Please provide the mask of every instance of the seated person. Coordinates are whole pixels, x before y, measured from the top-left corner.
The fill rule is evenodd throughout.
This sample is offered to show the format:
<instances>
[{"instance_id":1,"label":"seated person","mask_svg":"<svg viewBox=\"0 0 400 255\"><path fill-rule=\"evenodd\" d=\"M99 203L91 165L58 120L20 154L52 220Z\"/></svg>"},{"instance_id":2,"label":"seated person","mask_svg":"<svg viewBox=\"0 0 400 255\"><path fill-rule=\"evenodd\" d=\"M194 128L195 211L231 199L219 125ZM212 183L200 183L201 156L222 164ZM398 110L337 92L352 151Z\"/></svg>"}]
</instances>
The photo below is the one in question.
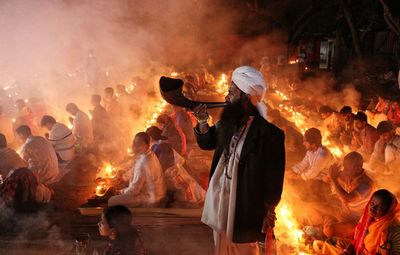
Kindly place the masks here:
<instances>
[{"instance_id":1,"label":"seated person","mask_svg":"<svg viewBox=\"0 0 400 255\"><path fill-rule=\"evenodd\" d=\"M342 131L342 127L340 115L335 111L329 107L324 105L320 107L319 112L320 115L323 120L323 125L324 129L329 131L329 135L328 139L336 143L340 143L340 135Z\"/></svg>"},{"instance_id":2,"label":"seated person","mask_svg":"<svg viewBox=\"0 0 400 255\"><path fill-rule=\"evenodd\" d=\"M351 146L352 135L354 124L354 115L352 112L352 108L349 106L344 106L340 111L340 116L342 120L341 122L342 128L342 130L340 136L340 140L343 145Z\"/></svg>"},{"instance_id":3,"label":"seated person","mask_svg":"<svg viewBox=\"0 0 400 255\"><path fill-rule=\"evenodd\" d=\"M392 122L393 126L398 127L400 126L400 103L397 101L393 101L390 106L387 117L390 122Z\"/></svg>"},{"instance_id":4,"label":"seated person","mask_svg":"<svg viewBox=\"0 0 400 255\"><path fill-rule=\"evenodd\" d=\"M56 152L59 162L63 162L70 161L74 158L75 152L75 145L76 139L69 128L65 125L61 123L56 122L56 121L52 116L46 115L41 118L41 127L45 127L49 132L48 137L47 137L53 146Z\"/></svg>"},{"instance_id":5,"label":"seated person","mask_svg":"<svg viewBox=\"0 0 400 255\"><path fill-rule=\"evenodd\" d=\"M336 196L341 202L341 209L339 214L335 217L337 219L331 219L324 225L324 232L326 236L330 237L334 236L339 237L346 237L350 236L369 199L375 188L374 183L371 178L367 176L363 168L363 158L358 152L351 152L344 157L343 162L343 171L339 171L339 165L333 165L330 167L328 180L330 183L333 191Z\"/></svg>"},{"instance_id":6,"label":"seated person","mask_svg":"<svg viewBox=\"0 0 400 255\"><path fill-rule=\"evenodd\" d=\"M23 144L21 148L21 156L28 164L29 169L31 170L38 179L40 184L48 185L52 184L57 181L58 175L59 174L58 163L57 157L54 149L50 142L44 138L39 136L33 136L29 127L27 126L19 126L16 131L17 137L21 140Z\"/></svg>"},{"instance_id":7,"label":"seated person","mask_svg":"<svg viewBox=\"0 0 400 255\"><path fill-rule=\"evenodd\" d=\"M155 126L150 126L146 131L146 133L150 136L151 140L151 145L152 143L151 149L156 155L159 160L161 165L164 172L175 164L174 152L171 146L168 142L166 137L162 136L162 132L159 128Z\"/></svg>"},{"instance_id":8,"label":"seated person","mask_svg":"<svg viewBox=\"0 0 400 255\"><path fill-rule=\"evenodd\" d=\"M150 150L150 136L143 132L139 132L135 137L132 146L132 148L137 158L133 170L133 174L128 187L122 190L122 194L111 197L108 202L108 206L119 205L124 205L128 207L154 207L161 206L164 204L166 196L166 186L162 169L159 161L154 153Z\"/></svg>"},{"instance_id":9,"label":"seated person","mask_svg":"<svg viewBox=\"0 0 400 255\"><path fill-rule=\"evenodd\" d=\"M305 181L314 179L321 180L327 175L328 169L330 165L334 163L334 158L330 152L326 147L322 145L322 136L320 131L316 128L310 128L305 132L304 137L304 141L303 143L307 151L305 156L302 161L298 163L292 167L292 171L301 177Z\"/></svg>"},{"instance_id":10,"label":"seated person","mask_svg":"<svg viewBox=\"0 0 400 255\"><path fill-rule=\"evenodd\" d=\"M124 206L120 205L116 205L104 209L101 219L98 225L99 232L101 236L108 237L111 241L108 247L100 254L109 255L145 255L146 251L144 248L143 243L136 228L132 224L132 215L128 208Z\"/></svg>"},{"instance_id":11,"label":"seated person","mask_svg":"<svg viewBox=\"0 0 400 255\"><path fill-rule=\"evenodd\" d=\"M360 220L355 228L353 236L351 240L336 240L334 244L328 241L324 243L321 254L328 255L349 255L353 254L362 255L379 254L383 255L398 254L400 253L400 226L398 220L399 205L395 196L387 190L382 189L375 192L367 204Z\"/></svg>"},{"instance_id":12,"label":"seated person","mask_svg":"<svg viewBox=\"0 0 400 255\"><path fill-rule=\"evenodd\" d=\"M185 155L186 151L186 139L184 133L180 127L176 125L176 124L172 118L166 114L161 114L157 119L157 124L160 128L162 131L162 135L166 137L174 150L178 152L179 154L184 155Z\"/></svg>"},{"instance_id":13,"label":"seated person","mask_svg":"<svg viewBox=\"0 0 400 255\"><path fill-rule=\"evenodd\" d=\"M396 172L400 163L400 150L399 152L400 144L400 136L396 135L393 128L392 124L388 121L383 121L378 124L377 131L380 136L380 138L375 145L373 154L371 155L370 164L371 169L380 174L392 174Z\"/></svg>"},{"instance_id":14,"label":"seated person","mask_svg":"<svg viewBox=\"0 0 400 255\"><path fill-rule=\"evenodd\" d=\"M161 130L154 126L152 126L145 131L151 138L152 146L152 150L157 156L163 169L169 195L168 207L186 207L201 207L205 198L205 191L198 183L186 170L182 165L186 162L179 154L174 151L166 140L166 138L161 135Z\"/></svg>"},{"instance_id":15,"label":"seated person","mask_svg":"<svg viewBox=\"0 0 400 255\"><path fill-rule=\"evenodd\" d=\"M6 137L2 134L0 132L0 174L4 180L7 177L10 171L19 168L27 167L27 163L12 149L7 147L7 142Z\"/></svg>"},{"instance_id":16,"label":"seated person","mask_svg":"<svg viewBox=\"0 0 400 255\"><path fill-rule=\"evenodd\" d=\"M366 162L369 161L370 157L373 152L375 144L379 138L379 136L375 128L369 124L368 125L368 120L366 114L362 112L358 112L354 118L354 126L352 144L352 149L360 153L363 157Z\"/></svg>"},{"instance_id":17,"label":"seated person","mask_svg":"<svg viewBox=\"0 0 400 255\"><path fill-rule=\"evenodd\" d=\"M29 169L25 168L18 168L20 169L13 170L10 174L4 181L4 183L0 185L0 211L4 208L10 208L19 213L23 213L34 212L38 210L39 204L37 193L38 182L37 179Z\"/></svg>"}]
</instances>

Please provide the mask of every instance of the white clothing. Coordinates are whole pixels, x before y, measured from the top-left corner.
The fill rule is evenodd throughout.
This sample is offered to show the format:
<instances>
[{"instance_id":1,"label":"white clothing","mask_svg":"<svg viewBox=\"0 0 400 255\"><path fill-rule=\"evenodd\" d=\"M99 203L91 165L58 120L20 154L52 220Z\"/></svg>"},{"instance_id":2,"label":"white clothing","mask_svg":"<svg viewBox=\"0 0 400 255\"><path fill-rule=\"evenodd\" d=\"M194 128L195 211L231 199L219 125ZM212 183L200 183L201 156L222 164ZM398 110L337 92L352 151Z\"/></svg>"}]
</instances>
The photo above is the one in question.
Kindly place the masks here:
<instances>
[{"instance_id":1,"label":"white clothing","mask_svg":"<svg viewBox=\"0 0 400 255\"><path fill-rule=\"evenodd\" d=\"M335 160L330 151L324 146L320 146L316 151L312 151L308 150L305 156L301 162L292 167L292 170L296 173L300 175L303 180L309 180L316 179L321 180L328 172L328 168L333 164Z\"/></svg>"},{"instance_id":2,"label":"white clothing","mask_svg":"<svg viewBox=\"0 0 400 255\"><path fill-rule=\"evenodd\" d=\"M383 172L381 171L376 171L379 169L375 169L382 167L382 166L386 168L384 172L386 174L390 174L397 173L398 168L400 165L400 136L395 135L387 145L381 137L376 143L375 142L374 151L371 156L370 160L370 164L373 172Z\"/></svg>"},{"instance_id":3,"label":"white clothing","mask_svg":"<svg viewBox=\"0 0 400 255\"><path fill-rule=\"evenodd\" d=\"M258 245L256 242L252 243L233 243L228 241L225 233L218 233L214 231L213 231L215 247L215 251L214 254L217 255L259 255L260 253Z\"/></svg>"},{"instance_id":4,"label":"white clothing","mask_svg":"<svg viewBox=\"0 0 400 255\"><path fill-rule=\"evenodd\" d=\"M111 197L108 202L109 206L120 204L122 204L128 207L148 207L157 206L165 200L166 196L166 185L161 166L156 155L151 150L145 154L139 155L133 169L133 174L128 187L124 189L121 195Z\"/></svg>"},{"instance_id":5,"label":"white clothing","mask_svg":"<svg viewBox=\"0 0 400 255\"><path fill-rule=\"evenodd\" d=\"M49 140L52 144L56 152L61 159L65 161L69 161L73 159L75 152L74 148L76 140L76 139L72 133L72 131L65 125L61 123L55 123L51 130L49 134Z\"/></svg>"},{"instance_id":6,"label":"white clothing","mask_svg":"<svg viewBox=\"0 0 400 255\"><path fill-rule=\"evenodd\" d=\"M82 147L88 147L93 141L93 130L91 121L88 116L87 114L82 111L79 110L75 116L73 123L72 133L76 138Z\"/></svg>"},{"instance_id":7,"label":"white clothing","mask_svg":"<svg viewBox=\"0 0 400 255\"><path fill-rule=\"evenodd\" d=\"M267 87L262 73L256 69L252 67L248 66L242 66L235 69L232 74L232 80L239 89L243 92L258 99L254 106L256 107L260 115L265 119L267 119L267 110L266 106L263 101Z\"/></svg>"},{"instance_id":8,"label":"white clothing","mask_svg":"<svg viewBox=\"0 0 400 255\"><path fill-rule=\"evenodd\" d=\"M206 198L201 221L209 226L220 235L226 233L226 243L232 243L233 235L236 201L237 175L239 165L239 161L244 142L253 119L252 117L248 122L247 125L242 127L232 138L230 146L230 156L227 163L224 153L221 157L214 173L210 181L210 184L206 194Z\"/></svg>"},{"instance_id":9,"label":"white clothing","mask_svg":"<svg viewBox=\"0 0 400 255\"><path fill-rule=\"evenodd\" d=\"M57 156L53 147L49 141L42 137L38 136L30 136L26 141L21 148L21 156L28 164L28 168L38 177L39 183L46 185L50 184L55 182L59 173Z\"/></svg>"}]
</instances>

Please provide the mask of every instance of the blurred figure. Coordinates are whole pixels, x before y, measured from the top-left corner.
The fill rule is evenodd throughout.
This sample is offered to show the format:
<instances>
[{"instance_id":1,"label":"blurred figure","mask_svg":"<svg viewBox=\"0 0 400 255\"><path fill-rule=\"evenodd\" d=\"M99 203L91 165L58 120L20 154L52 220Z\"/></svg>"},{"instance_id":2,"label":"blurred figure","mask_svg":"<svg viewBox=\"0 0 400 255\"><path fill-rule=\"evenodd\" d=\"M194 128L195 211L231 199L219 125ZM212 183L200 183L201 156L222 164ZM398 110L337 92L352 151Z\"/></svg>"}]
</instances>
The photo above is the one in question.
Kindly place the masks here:
<instances>
[{"instance_id":1,"label":"blurred figure","mask_svg":"<svg viewBox=\"0 0 400 255\"><path fill-rule=\"evenodd\" d=\"M91 106L92 104L93 108L91 111L94 142L96 142L99 146L102 142L103 143L107 142L111 140L110 133L111 135L111 120L107 112L103 106L101 104L101 96L96 94L91 96Z\"/></svg>"},{"instance_id":2,"label":"blurred figure","mask_svg":"<svg viewBox=\"0 0 400 255\"><path fill-rule=\"evenodd\" d=\"M389 121L394 125L392 126L399 127L400 125L400 105L398 101L393 101L390 106L388 112L387 117Z\"/></svg>"},{"instance_id":3,"label":"blurred figure","mask_svg":"<svg viewBox=\"0 0 400 255\"><path fill-rule=\"evenodd\" d=\"M181 128L183 132L186 139L186 142L187 146L192 146L197 143L196 142L196 138L193 132L194 124L193 126L192 118L189 112L187 112L184 108L175 106L173 106L174 113L174 120L177 126Z\"/></svg>"},{"instance_id":4,"label":"blurred figure","mask_svg":"<svg viewBox=\"0 0 400 255\"><path fill-rule=\"evenodd\" d=\"M58 173L59 173L57 156L53 147L45 138L38 136L33 136L29 127L27 126L20 126L16 131L17 137L21 140L23 144L21 148L21 156L28 164L30 170L37 176L40 183L47 185L54 183L57 179Z\"/></svg>"},{"instance_id":5,"label":"blurred figure","mask_svg":"<svg viewBox=\"0 0 400 255\"><path fill-rule=\"evenodd\" d=\"M350 146L352 138L354 126L354 115L352 112L352 108L349 106L343 106L341 110L340 111L341 122L342 126L340 136L340 141L343 145Z\"/></svg>"},{"instance_id":6,"label":"blurred figure","mask_svg":"<svg viewBox=\"0 0 400 255\"><path fill-rule=\"evenodd\" d=\"M89 50L89 52L86 61L85 70L86 74L87 82L89 86L93 92L97 92L99 88L100 84L100 69L96 58L94 54L93 50Z\"/></svg>"},{"instance_id":7,"label":"blurred figure","mask_svg":"<svg viewBox=\"0 0 400 255\"><path fill-rule=\"evenodd\" d=\"M378 140L379 136L375 128L369 124L368 125L368 120L366 114L362 112L358 112L354 118L354 126L352 142L352 149L360 153L363 157L366 162L369 161L370 157L373 152L375 144Z\"/></svg>"},{"instance_id":8,"label":"blurred figure","mask_svg":"<svg viewBox=\"0 0 400 255\"><path fill-rule=\"evenodd\" d=\"M19 168L11 172L9 177L7 177L2 185L0 185L0 210L4 210L6 208L10 208L14 210L14 212L21 213L30 213L35 212L38 210L40 202L37 197L38 183L37 179L34 175L29 169L25 168Z\"/></svg>"},{"instance_id":9,"label":"blurred figure","mask_svg":"<svg viewBox=\"0 0 400 255\"><path fill-rule=\"evenodd\" d=\"M34 123L34 117L32 109L27 106L24 100L20 99L16 100L15 105L18 111L17 113L17 117L15 119L14 126L14 130L20 126L25 125L29 126L33 133L37 134L37 128L35 124Z\"/></svg>"},{"instance_id":10,"label":"blurred figure","mask_svg":"<svg viewBox=\"0 0 400 255\"><path fill-rule=\"evenodd\" d=\"M387 121L383 121L378 124L377 131L381 138L376 142L373 153L370 160L371 169L375 171L380 177L384 177L381 175L391 175L395 174L397 176L399 165L400 167L400 136L396 135L393 128L391 122Z\"/></svg>"},{"instance_id":11,"label":"blurred figure","mask_svg":"<svg viewBox=\"0 0 400 255\"><path fill-rule=\"evenodd\" d=\"M108 114L114 118L115 118L119 117L120 113L120 111L118 101L114 94L114 89L110 87L108 87L104 89L104 93L103 102L104 107Z\"/></svg>"},{"instance_id":12,"label":"blurred figure","mask_svg":"<svg viewBox=\"0 0 400 255\"><path fill-rule=\"evenodd\" d=\"M148 134L151 139L151 149L155 154L159 160L161 165L164 172L175 164L174 152L171 146L168 142L166 137L162 136L162 132L159 128L155 126L150 126L146 131L147 135Z\"/></svg>"},{"instance_id":13,"label":"blurred figure","mask_svg":"<svg viewBox=\"0 0 400 255\"><path fill-rule=\"evenodd\" d=\"M325 223L324 230L325 235L332 238L333 236L345 238L350 236L368 201L371 195L375 189L375 185L373 181L365 172L363 168L363 159L360 153L355 152L351 152L344 157L343 162L343 171L340 171L340 166L336 164L330 167L329 172L329 181L336 196L342 202L342 207L338 213L335 213L335 219L331 219Z\"/></svg>"},{"instance_id":14,"label":"blurred figure","mask_svg":"<svg viewBox=\"0 0 400 255\"><path fill-rule=\"evenodd\" d=\"M27 167L27 163L12 149L7 147L7 142L6 137L2 134L0 132L0 174L4 180L7 177L10 171L18 168L22 168Z\"/></svg>"},{"instance_id":15,"label":"blurred figure","mask_svg":"<svg viewBox=\"0 0 400 255\"><path fill-rule=\"evenodd\" d=\"M91 120L89 118L87 114L82 111L73 103L69 103L66 107L66 111L71 114L75 118L70 118L70 122L73 124L72 133L76 138L78 144L84 148L88 148L93 142L93 132Z\"/></svg>"},{"instance_id":16,"label":"blurred figure","mask_svg":"<svg viewBox=\"0 0 400 255\"><path fill-rule=\"evenodd\" d=\"M76 139L69 128L65 125L61 123L56 122L56 121L53 117L48 115L44 115L41 120L41 127L45 128L49 131L47 139L50 141L54 148L59 162L65 162L70 161L74 158L75 154L75 147Z\"/></svg>"},{"instance_id":17,"label":"blurred figure","mask_svg":"<svg viewBox=\"0 0 400 255\"><path fill-rule=\"evenodd\" d=\"M157 123L160 128L162 131L162 135L166 137L173 148L175 150L181 155L185 155L186 151L186 139L184 134L181 128L177 126L172 118L166 114L160 114L157 119Z\"/></svg>"},{"instance_id":18,"label":"blurred figure","mask_svg":"<svg viewBox=\"0 0 400 255\"><path fill-rule=\"evenodd\" d=\"M383 96L384 95L379 95L378 97L378 101L374 109L374 113L381 113L387 115L390 107L390 101Z\"/></svg>"},{"instance_id":19,"label":"blurred figure","mask_svg":"<svg viewBox=\"0 0 400 255\"><path fill-rule=\"evenodd\" d=\"M9 143L13 143L14 139L13 124L11 119L6 117L3 111L3 107L1 105L0 108L0 133L4 134L7 139Z\"/></svg>"},{"instance_id":20,"label":"blurred figure","mask_svg":"<svg viewBox=\"0 0 400 255\"><path fill-rule=\"evenodd\" d=\"M132 224L132 214L128 208L122 205L110 206L112 207L105 208L102 214L101 219L98 225L99 232L101 236L110 238L110 242L108 246L101 254L108 255L147 255L146 251L144 248L143 243L140 237L138 232Z\"/></svg>"},{"instance_id":21,"label":"blurred figure","mask_svg":"<svg viewBox=\"0 0 400 255\"><path fill-rule=\"evenodd\" d=\"M323 120L323 125L324 129L328 130L329 134L328 139L332 141L336 144L340 144L340 135L342 131L341 119L339 114L329 107L327 106L321 106L319 110L320 115Z\"/></svg>"},{"instance_id":22,"label":"blurred figure","mask_svg":"<svg viewBox=\"0 0 400 255\"><path fill-rule=\"evenodd\" d=\"M145 132L139 132L135 137L132 146L132 148L136 156L137 156L133 171L133 175L129 183L128 187L122 190L122 194L111 197L108 201L108 206L120 205L124 205L128 207L159 207L164 205L166 197L166 186L162 169L159 161L154 153L150 150L150 138Z\"/></svg>"}]
</instances>

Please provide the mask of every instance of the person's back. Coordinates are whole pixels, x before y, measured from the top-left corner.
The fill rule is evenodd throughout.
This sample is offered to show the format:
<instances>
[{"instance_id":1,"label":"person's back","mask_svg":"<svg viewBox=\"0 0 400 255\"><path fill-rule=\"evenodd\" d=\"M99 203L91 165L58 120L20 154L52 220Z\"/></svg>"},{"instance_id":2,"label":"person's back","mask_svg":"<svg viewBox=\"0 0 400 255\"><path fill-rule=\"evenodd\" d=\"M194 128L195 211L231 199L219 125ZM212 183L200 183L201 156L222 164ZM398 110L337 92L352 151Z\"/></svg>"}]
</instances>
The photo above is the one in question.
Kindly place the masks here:
<instances>
[{"instance_id":1,"label":"person's back","mask_svg":"<svg viewBox=\"0 0 400 255\"><path fill-rule=\"evenodd\" d=\"M59 158L64 161L68 161L72 160L75 154L74 148L76 140L70 129L65 125L57 122L54 125L50 131L49 136L49 140L52 144Z\"/></svg>"},{"instance_id":2,"label":"person's back","mask_svg":"<svg viewBox=\"0 0 400 255\"><path fill-rule=\"evenodd\" d=\"M168 141L175 150L179 153L181 153L183 148L183 143L181 135L178 130L174 123L171 121L165 126L163 130L162 135L168 138Z\"/></svg>"},{"instance_id":3,"label":"person's back","mask_svg":"<svg viewBox=\"0 0 400 255\"><path fill-rule=\"evenodd\" d=\"M95 140L101 140L107 138L107 132L109 132L108 128L110 125L110 121L109 116L105 108L100 105L98 105L93 108L92 115L92 119L93 135Z\"/></svg>"},{"instance_id":4,"label":"person's back","mask_svg":"<svg viewBox=\"0 0 400 255\"><path fill-rule=\"evenodd\" d=\"M0 148L0 176L1 174L3 179L7 177L10 171L16 169L20 168L27 167L27 164L13 149L9 148Z\"/></svg>"},{"instance_id":5,"label":"person's back","mask_svg":"<svg viewBox=\"0 0 400 255\"><path fill-rule=\"evenodd\" d=\"M93 142L93 131L91 122L87 114L79 110L76 115L74 121L74 126L72 131L73 133L77 138L83 147L87 147L89 145Z\"/></svg>"},{"instance_id":6,"label":"person's back","mask_svg":"<svg viewBox=\"0 0 400 255\"><path fill-rule=\"evenodd\" d=\"M166 195L166 186L161 166L155 154L151 151L145 155L141 155L137 160L135 166L134 175L136 175L136 172L145 176L145 181L140 191L143 201L151 205L160 201L164 199Z\"/></svg>"},{"instance_id":7,"label":"person's back","mask_svg":"<svg viewBox=\"0 0 400 255\"><path fill-rule=\"evenodd\" d=\"M193 132L193 126L192 121L188 113L183 110L179 109L181 110L176 111L175 117L177 125L182 129L186 138L186 143L188 144L192 144L196 143L196 139Z\"/></svg>"},{"instance_id":8,"label":"person's back","mask_svg":"<svg viewBox=\"0 0 400 255\"><path fill-rule=\"evenodd\" d=\"M28 163L29 167L39 178L39 182L46 185L55 182L59 172L58 167L58 162L56 154L54 149L50 142L44 138L39 136L30 136L22 147L21 152L22 158Z\"/></svg>"},{"instance_id":9,"label":"person's back","mask_svg":"<svg viewBox=\"0 0 400 255\"><path fill-rule=\"evenodd\" d=\"M163 171L167 170L170 167L174 165L174 161L175 161L174 157L174 153L172 148L170 144L167 142L161 140L153 145L151 148L152 150L156 155L162 167Z\"/></svg>"}]
</instances>

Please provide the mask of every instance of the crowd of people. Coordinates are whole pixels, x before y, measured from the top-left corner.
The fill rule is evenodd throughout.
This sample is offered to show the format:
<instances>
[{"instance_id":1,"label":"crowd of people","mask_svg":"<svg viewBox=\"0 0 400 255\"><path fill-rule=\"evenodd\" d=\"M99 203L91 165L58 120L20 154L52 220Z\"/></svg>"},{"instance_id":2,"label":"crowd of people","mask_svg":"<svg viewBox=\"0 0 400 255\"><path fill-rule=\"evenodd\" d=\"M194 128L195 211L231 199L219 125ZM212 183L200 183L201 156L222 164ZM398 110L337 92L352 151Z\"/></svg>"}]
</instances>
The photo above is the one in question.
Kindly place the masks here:
<instances>
[{"instance_id":1,"label":"crowd of people","mask_svg":"<svg viewBox=\"0 0 400 255\"><path fill-rule=\"evenodd\" d=\"M349 105L337 110L322 104L316 113L318 126L307 129L303 134L297 126L271 107L268 112L260 99L266 91L265 85L260 92L255 103L248 98L246 104L255 106L249 108L247 113L238 105L234 105L223 112L222 121L214 127L208 127L208 115L205 121L198 117L204 113L205 107L193 114L180 108L171 106L157 117L156 124L136 134L130 146L134 156L131 168L120 169L121 178L126 185L110 198L99 224L100 235L109 237L113 244L108 249L132 249L125 244L127 239L138 254L144 254L143 245L135 229L130 225L131 215L127 208L140 207L170 207L201 208L205 202L207 185L189 173L192 166L188 163L192 155L200 148L207 150L218 148L212 163L212 173L222 178L226 167L244 167L234 160L225 162L226 166L222 167L221 158L230 158L232 127L223 121L234 121L239 114L249 114L250 120L242 132L264 137L262 131L249 128L254 122L278 136L285 131L286 160L285 184L304 205L312 204L307 213L319 216L312 219L303 219L302 225L311 225L320 232L314 236L314 250L322 254L396 254L400 249L399 230L397 222L397 198L400 194L397 169L400 163L400 138L398 130L400 126L400 109L398 101L390 101L380 96L376 105L355 113ZM67 104L64 110L71 116L68 123L57 122L56 117L42 110L39 122L36 113L23 99L15 102L17 113L14 119L6 118L0 109L0 173L3 181L0 187L0 207L8 207L18 212L27 213L37 210L44 204L51 203L54 196L54 185L63 181L63 177L71 170L71 163L86 153L110 161L120 149L125 147L130 120L138 116L136 102L121 84L115 90L111 87L104 88L104 95L93 94L90 99L92 108L87 115L74 101ZM285 162L284 147L281 153L253 159L246 167L253 169L261 169L265 161L278 162L283 174ZM249 98L255 93L247 84L249 77L245 81L237 79L238 89L229 92L227 99L237 96L240 103L247 94ZM268 178L276 179L276 191L266 188L265 192L275 194L269 210L272 218L282 190L278 185L284 178L272 173ZM247 180L237 179L238 185L246 189L252 185L243 182L253 179L256 187L266 174L259 175L256 170L253 175L245 176ZM199 84L198 78L188 75L185 82L191 85L186 88L187 95L194 97ZM255 212L258 208L238 193L239 213L250 208ZM210 178L209 194L219 194L220 179ZM260 141L252 140L258 146L257 153L270 152ZM225 238L236 238L231 232L218 236L220 242L226 242ZM211 214L215 208L208 199L205 212ZM339 149L344 156L339 156L332 151L332 146ZM237 145L243 146L244 141L237 137ZM17 144L21 145L18 152L11 148ZM211 220L203 214L203 221ZM259 194L250 192L255 199ZM265 233L273 228L272 222ZM325 138L331 147L323 143ZM39 135L45 129L45 135Z\"/></svg>"}]
</instances>

